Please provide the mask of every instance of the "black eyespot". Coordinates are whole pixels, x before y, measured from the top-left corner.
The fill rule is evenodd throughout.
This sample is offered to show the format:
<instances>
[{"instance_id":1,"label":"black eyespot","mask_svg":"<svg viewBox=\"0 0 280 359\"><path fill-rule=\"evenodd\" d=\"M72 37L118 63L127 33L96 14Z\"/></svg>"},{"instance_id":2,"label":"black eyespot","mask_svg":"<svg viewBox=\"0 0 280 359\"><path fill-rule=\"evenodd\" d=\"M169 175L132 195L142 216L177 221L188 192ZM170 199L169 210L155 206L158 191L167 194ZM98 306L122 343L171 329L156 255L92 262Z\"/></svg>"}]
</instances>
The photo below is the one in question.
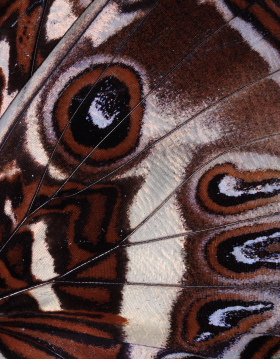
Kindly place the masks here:
<instances>
[{"instance_id":1,"label":"black eyespot","mask_svg":"<svg viewBox=\"0 0 280 359\"><path fill-rule=\"evenodd\" d=\"M238 326L240 321L256 314L261 314L273 309L273 303L262 301L255 301L247 302L240 300L216 300L204 304L197 313L197 320L200 326L200 329L197 334L199 334L194 339L195 342L201 342L210 340L219 334Z\"/></svg>"},{"instance_id":2,"label":"black eyespot","mask_svg":"<svg viewBox=\"0 0 280 359\"><path fill-rule=\"evenodd\" d=\"M90 71L85 71L68 84L55 105L53 124L58 139L63 134L58 152L64 152L67 157L70 156L79 162L93 150L87 164L94 165L124 157L135 149L139 140L143 115L142 88L140 78L131 68L121 65L113 65L106 69L105 65L100 65Z\"/></svg>"},{"instance_id":3,"label":"black eyespot","mask_svg":"<svg viewBox=\"0 0 280 359\"><path fill-rule=\"evenodd\" d=\"M280 231L277 227L269 230L252 233L246 233L240 236L233 236L221 242L217 247L217 252L216 257L221 265L233 272L242 273L255 271L262 268L279 269L279 253L277 249L279 250L280 238Z\"/></svg>"},{"instance_id":4,"label":"black eyespot","mask_svg":"<svg viewBox=\"0 0 280 359\"><path fill-rule=\"evenodd\" d=\"M172 323L173 332L170 340L170 344L177 343L184 346L189 344L195 348L205 348L215 343L222 342L226 343L235 336L249 332L255 326L271 317L276 307L272 300L264 300L264 296L260 296L254 292L249 293L244 290L237 293L231 290L226 290L218 293L213 290L206 291L199 291L196 293L191 293L187 290L178 298L173 310L176 315Z\"/></svg>"},{"instance_id":5,"label":"black eyespot","mask_svg":"<svg viewBox=\"0 0 280 359\"><path fill-rule=\"evenodd\" d=\"M73 99L69 111L69 116L72 118L71 123L71 128L75 141L85 146L93 147L99 144L99 149L107 149L115 147L127 137L129 131L130 125L129 107L130 97L129 89L124 82L113 76L103 78L92 90L90 86L84 87ZM110 137L106 137L114 128L115 129Z\"/></svg>"},{"instance_id":6,"label":"black eyespot","mask_svg":"<svg viewBox=\"0 0 280 359\"><path fill-rule=\"evenodd\" d=\"M208 210L215 213L234 214L256 208L277 200L280 192L280 184L279 173L273 170L255 171L241 171L229 162L221 165L217 165L204 174L200 180L197 193L197 197L201 204Z\"/></svg>"}]
</instances>

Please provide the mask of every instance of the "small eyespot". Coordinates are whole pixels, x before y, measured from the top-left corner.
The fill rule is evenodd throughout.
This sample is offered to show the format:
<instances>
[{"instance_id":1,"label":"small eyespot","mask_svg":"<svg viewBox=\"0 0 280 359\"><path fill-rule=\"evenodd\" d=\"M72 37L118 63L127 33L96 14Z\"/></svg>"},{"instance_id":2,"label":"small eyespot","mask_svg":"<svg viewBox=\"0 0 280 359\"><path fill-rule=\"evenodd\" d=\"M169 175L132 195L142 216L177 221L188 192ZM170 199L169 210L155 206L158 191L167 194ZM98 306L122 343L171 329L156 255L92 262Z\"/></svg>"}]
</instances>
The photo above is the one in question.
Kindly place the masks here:
<instances>
[{"instance_id":1,"label":"small eyespot","mask_svg":"<svg viewBox=\"0 0 280 359\"><path fill-rule=\"evenodd\" d=\"M254 272L260 271L264 274L266 270L275 270L279 269L280 253L279 255L280 243L280 230L276 226L269 229L263 230L257 228L252 231L250 226L249 228L240 229L236 231L232 231L217 237L209 246L207 253L212 266L222 273L231 277L236 276L241 276L243 279L246 274L249 275Z\"/></svg>"},{"instance_id":2,"label":"small eyespot","mask_svg":"<svg viewBox=\"0 0 280 359\"><path fill-rule=\"evenodd\" d=\"M206 292L203 290L192 294L187 290L178 298L174 308L176 312L176 316L173 323L173 331L170 338L171 343L178 343L184 347L191 345L195 348L202 347L206 348L215 343L222 342L227 342L233 337L247 332L260 323L271 317L275 308L274 300L271 297L266 299L255 292L252 291L250 295L248 291L239 291L237 294L234 290L218 291L213 289Z\"/></svg>"},{"instance_id":3,"label":"small eyespot","mask_svg":"<svg viewBox=\"0 0 280 359\"><path fill-rule=\"evenodd\" d=\"M280 181L278 172L269 170L252 172L248 171L244 172L236 169L232 164L218 165L208 171L201 179L199 184L197 193L200 203L208 210L215 213L224 214L236 214L268 204L276 201L280 192Z\"/></svg>"}]
</instances>

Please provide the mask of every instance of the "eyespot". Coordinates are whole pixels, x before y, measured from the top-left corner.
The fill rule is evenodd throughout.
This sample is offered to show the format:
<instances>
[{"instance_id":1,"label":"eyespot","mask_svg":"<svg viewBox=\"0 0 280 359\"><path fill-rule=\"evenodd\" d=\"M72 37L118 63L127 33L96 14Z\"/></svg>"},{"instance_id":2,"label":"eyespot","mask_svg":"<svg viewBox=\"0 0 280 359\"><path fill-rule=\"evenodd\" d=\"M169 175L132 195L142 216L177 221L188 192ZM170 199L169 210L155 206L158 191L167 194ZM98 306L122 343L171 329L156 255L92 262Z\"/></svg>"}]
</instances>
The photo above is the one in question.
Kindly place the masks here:
<instances>
[{"instance_id":1,"label":"eyespot","mask_svg":"<svg viewBox=\"0 0 280 359\"><path fill-rule=\"evenodd\" d=\"M90 147L97 146L100 142L99 149L107 149L115 147L127 137L129 128L129 108L130 96L128 87L116 77L110 76L102 79L97 85L88 98L85 97L90 91L90 86L84 88L76 94L71 103L69 110L69 115L72 119L71 124L72 133L75 141L82 145ZM106 138L106 134L107 136L117 125L119 125L110 138ZM80 98L87 99L82 103Z\"/></svg>"},{"instance_id":2,"label":"eyespot","mask_svg":"<svg viewBox=\"0 0 280 359\"><path fill-rule=\"evenodd\" d=\"M226 214L235 214L262 206L277 200L280 192L280 186L279 173L276 171L258 171L252 172L250 171L244 172L237 170L232 164L218 165L208 171L201 179L198 188L197 194L201 204L208 210L215 213Z\"/></svg>"},{"instance_id":3,"label":"eyespot","mask_svg":"<svg viewBox=\"0 0 280 359\"><path fill-rule=\"evenodd\" d=\"M272 317L275 306L274 299L270 296L266 298L258 293L253 291L238 291L238 293L232 290L220 291L203 289L191 294L188 289L179 297L174 307L175 314L172 325L173 330L170 337L170 345L179 345L182 349L191 346L195 349L213 347L214 343L225 343L237 336L245 333Z\"/></svg>"},{"instance_id":4,"label":"eyespot","mask_svg":"<svg viewBox=\"0 0 280 359\"><path fill-rule=\"evenodd\" d=\"M279 263L280 257L279 253L280 243L280 230L276 226L269 229L256 228L255 230L251 231L247 228L234 231L219 236L209 245L208 252L211 265L224 275L233 276L239 276L243 277L247 274L262 270L262 274L265 274L265 269L270 270L275 270L279 269Z\"/></svg>"},{"instance_id":5,"label":"eyespot","mask_svg":"<svg viewBox=\"0 0 280 359\"><path fill-rule=\"evenodd\" d=\"M199 329L193 339L194 342L204 342L210 340L227 331L231 330L241 325L238 323L254 315L262 314L273 309L273 303L262 301L250 301L246 302L241 300L214 300L206 303L198 309L196 318Z\"/></svg>"},{"instance_id":6,"label":"eyespot","mask_svg":"<svg viewBox=\"0 0 280 359\"><path fill-rule=\"evenodd\" d=\"M61 95L55 105L53 117L53 125L56 133L56 137L59 138L70 121L70 125L65 132L61 141L62 147L72 156L78 160L80 160L87 156L92 149L94 149L89 162L104 161L114 160L125 156L135 149L139 140L141 127L141 123L143 116L143 106L141 103L142 93L140 79L131 69L125 66L117 65L111 66L104 72L105 66L99 65L91 71L86 71L72 81Z\"/></svg>"}]
</instances>

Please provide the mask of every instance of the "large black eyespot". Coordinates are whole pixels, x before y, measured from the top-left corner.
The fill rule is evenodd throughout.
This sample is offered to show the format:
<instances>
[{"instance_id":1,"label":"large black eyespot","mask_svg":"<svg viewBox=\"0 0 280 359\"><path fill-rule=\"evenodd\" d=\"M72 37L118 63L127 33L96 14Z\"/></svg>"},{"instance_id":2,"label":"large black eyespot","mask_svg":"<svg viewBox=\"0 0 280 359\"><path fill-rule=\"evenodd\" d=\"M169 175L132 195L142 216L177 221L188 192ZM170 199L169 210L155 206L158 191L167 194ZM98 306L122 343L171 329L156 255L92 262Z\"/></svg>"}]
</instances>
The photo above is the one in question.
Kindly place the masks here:
<instances>
[{"instance_id":1,"label":"large black eyespot","mask_svg":"<svg viewBox=\"0 0 280 359\"><path fill-rule=\"evenodd\" d=\"M79 161L89 154L92 148L94 150L87 163L99 161L99 163L117 159L125 156L136 148L139 140L143 115L142 92L142 88L140 78L131 68L123 65L114 65L110 66L106 69L105 65L100 65L90 71L85 71L72 81L61 94L55 106L53 123L58 139L65 130L61 142L61 146L57 151L62 151Z\"/></svg>"},{"instance_id":2,"label":"large black eyespot","mask_svg":"<svg viewBox=\"0 0 280 359\"><path fill-rule=\"evenodd\" d=\"M126 84L115 77L111 76L103 78L92 90L90 86L84 87L73 99L69 111L69 116L72 118L71 123L71 128L75 141L85 146L93 147L99 144L99 149L107 149L115 147L127 137L129 131L130 125L129 107L130 97L129 89ZM110 136L105 138L114 128L116 128Z\"/></svg>"}]
</instances>

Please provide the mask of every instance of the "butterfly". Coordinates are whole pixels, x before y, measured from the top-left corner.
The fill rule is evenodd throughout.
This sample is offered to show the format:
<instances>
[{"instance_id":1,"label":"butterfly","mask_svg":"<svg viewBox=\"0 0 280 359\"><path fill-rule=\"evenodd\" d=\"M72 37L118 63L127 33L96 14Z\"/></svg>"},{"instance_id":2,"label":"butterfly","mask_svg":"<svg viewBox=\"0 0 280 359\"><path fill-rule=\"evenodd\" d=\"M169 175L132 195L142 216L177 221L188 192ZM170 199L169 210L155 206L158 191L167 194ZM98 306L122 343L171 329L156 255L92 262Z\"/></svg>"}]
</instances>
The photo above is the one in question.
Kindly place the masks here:
<instances>
[{"instance_id":1,"label":"butterfly","mask_svg":"<svg viewBox=\"0 0 280 359\"><path fill-rule=\"evenodd\" d=\"M278 359L280 354L279 323L279 291L280 233L279 200L280 193L279 134L280 93L279 6L276 0L52 0L3 0L0 5L0 86L1 90L0 149L0 212L0 358L184 359L210 358L215 359Z\"/></svg>"}]
</instances>

